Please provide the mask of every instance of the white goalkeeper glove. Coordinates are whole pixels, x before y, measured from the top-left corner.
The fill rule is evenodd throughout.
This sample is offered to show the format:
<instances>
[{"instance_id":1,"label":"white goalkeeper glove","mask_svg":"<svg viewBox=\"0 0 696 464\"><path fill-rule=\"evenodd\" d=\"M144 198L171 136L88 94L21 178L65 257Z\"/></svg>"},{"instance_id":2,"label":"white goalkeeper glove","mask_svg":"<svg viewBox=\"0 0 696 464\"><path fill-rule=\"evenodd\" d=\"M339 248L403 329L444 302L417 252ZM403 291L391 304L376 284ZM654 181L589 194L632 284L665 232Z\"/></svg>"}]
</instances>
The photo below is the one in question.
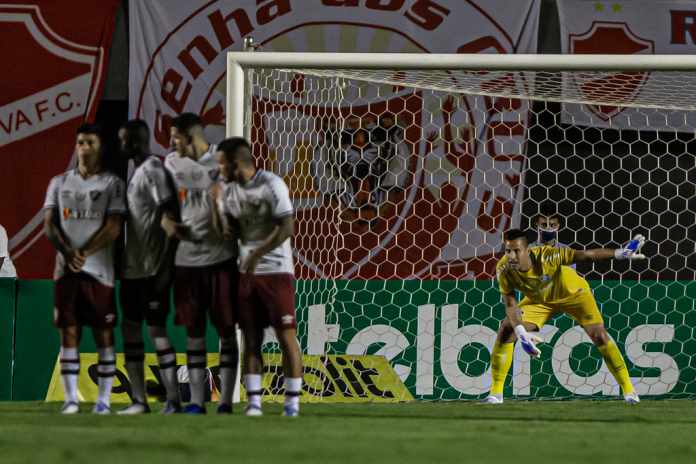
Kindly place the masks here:
<instances>
[{"instance_id":1,"label":"white goalkeeper glove","mask_svg":"<svg viewBox=\"0 0 696 464\"><path fill-rule=\"evenodd\" d=\"M615 259L620 260L639 260L646 259L646 255L639 253L646 240L643 235L638 234L622 248L616 249L614 253Z\"/></svg>"},{"instance_id":2,"label":"white goalkeeper glove","mask_svg":"<svg viewBox=\"0 0 696 464\"><path fill-rule=\"evenodd\" d=\"M514 330L525 352L531 356L535 358L539 356L541 352L535 343L539 343L543 340L535 336L531 336L527 331L524 326L520 324L515 327Z\"/></svg>"}]
</instances>

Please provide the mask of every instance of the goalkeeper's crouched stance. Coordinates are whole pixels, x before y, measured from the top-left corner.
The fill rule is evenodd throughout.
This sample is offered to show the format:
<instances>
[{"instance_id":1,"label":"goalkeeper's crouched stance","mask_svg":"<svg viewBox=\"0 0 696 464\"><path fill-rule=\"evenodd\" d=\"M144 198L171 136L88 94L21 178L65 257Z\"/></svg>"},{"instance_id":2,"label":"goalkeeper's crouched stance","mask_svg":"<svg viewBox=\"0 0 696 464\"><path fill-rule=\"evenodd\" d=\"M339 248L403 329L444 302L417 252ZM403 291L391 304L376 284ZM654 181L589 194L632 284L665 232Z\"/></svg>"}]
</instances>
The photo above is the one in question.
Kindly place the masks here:
<instances>
[{"instance_id":1,"label":"goalkeeper's crouched stance","mask_svg":"<svg viewBox=\"0 0 696 464\"><path fill-rule=\"evenodd\" d=\"M513 228L504 235L505 255L497 264L497 279L506 310L506 318L501 323L491 357L492 384L490 394L483 402L493 404L502 403L504 382L512 362L514 342L518 338L524 351L533 357L539 356L540 351L535 344L536 340L527 332L540 330L550 317L557 313L566 313L581 325L602 355L608 368L620 386L626 402L633 404L638 403L639 399L631 382L625 362L616 344L609 336L588 283L569 266L574 263L609 259L626 260L646 259L639 251L646 240L642 235L637 235L622 249L595 249L583 251L566 248L554 248L547 246L529 247L526 232ZM519 292L525 297L518 303L515 291Z\"/></svg>"}]
</instances>

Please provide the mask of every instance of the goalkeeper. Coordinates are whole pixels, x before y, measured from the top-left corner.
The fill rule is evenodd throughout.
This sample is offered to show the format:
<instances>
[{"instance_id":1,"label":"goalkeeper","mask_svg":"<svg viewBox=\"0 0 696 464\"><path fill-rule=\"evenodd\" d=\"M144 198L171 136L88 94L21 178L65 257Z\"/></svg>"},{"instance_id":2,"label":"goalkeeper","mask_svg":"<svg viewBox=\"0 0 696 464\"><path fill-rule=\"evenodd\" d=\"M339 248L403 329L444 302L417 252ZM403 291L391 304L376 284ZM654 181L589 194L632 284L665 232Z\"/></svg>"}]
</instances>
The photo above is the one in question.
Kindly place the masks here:
<instances>
[{"instance_id":1,"label":"goalkeeper","mask_svg":"<svg viewBox=\"0 0 696 464\"><path fill-rule=\"evenodd\" d=\"M630 379L625 362L617 346L607 333L600 313L588 283L569 266L582 261L596 261L608 259L627 260L645 259L640 250L646 239L641 235L636 235L625 247L617 249L595 249L583 251L569 248L553 248L549 246L530 247L526 233L518 229L511 229L504 234L505 256L500 259L496 268L500 292L506 308L506 317L501 323L491 357L492 384L490 394L483 402L491 404L503 403L503 386L513 358L514 339L519 339L524 351L534 358L540 354L535 338L527 332L540 330L550 317L558 313L566 313L581 325L602 355L608 368L620 386L625 400L629 405L640 402ZM525 297L518 303L514 291L518 291Z\"/></svg>"}]
</instances>

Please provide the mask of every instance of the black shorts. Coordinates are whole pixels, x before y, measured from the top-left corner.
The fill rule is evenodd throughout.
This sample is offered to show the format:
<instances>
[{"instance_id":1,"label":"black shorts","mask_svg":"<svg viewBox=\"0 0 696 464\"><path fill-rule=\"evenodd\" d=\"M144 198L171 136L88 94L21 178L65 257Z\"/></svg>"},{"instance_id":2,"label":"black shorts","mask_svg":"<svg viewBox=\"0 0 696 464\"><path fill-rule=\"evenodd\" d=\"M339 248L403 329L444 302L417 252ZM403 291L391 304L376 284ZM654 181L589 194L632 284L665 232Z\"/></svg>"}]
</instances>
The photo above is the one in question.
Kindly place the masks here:
<instances>
[{"instance_id":1,"label":"black shorts","mask_svg":"<svg viewBox=\"0 0 696 464\"><path fill-rule=\"evenodd\" d=\"M54 323L56 327L63 328L74 326L88 326L99 329L108 329L116 326L117 318L113 287L106 286L88 274L81 272L79 273L68 273L56 281L54 287Z\"/></svg>"},{"instance_id":2,"label":"black shorts","mask_svg":"<svg viewBox=\"0 0 696 464\"><path fill-rule=\"evenodd\" d=\"M157 277L150 277L139 279L122 279L119 292L120 302L124 319L132 322L139 323L146 321L148 326L165 327L170 308L171 300L170 294L171 286L167 286L157 285Z\"/></svg>"},{"instance_id":3,"label":"black shorts","mask_svg":"<svg viewBox=\"0 0 696 464\"><path fill-rule=\"evenodd\" d=\"M222 263L201 267L176 267L174 287L174 295L176 310L176 324L184 326L189 329L204 329L206 325L206 315L209 314L211 322L220 335L228 335L234 330L237 318L236 310L238 275L236 260L230 260Z\"/></svg>"}]
</instances>

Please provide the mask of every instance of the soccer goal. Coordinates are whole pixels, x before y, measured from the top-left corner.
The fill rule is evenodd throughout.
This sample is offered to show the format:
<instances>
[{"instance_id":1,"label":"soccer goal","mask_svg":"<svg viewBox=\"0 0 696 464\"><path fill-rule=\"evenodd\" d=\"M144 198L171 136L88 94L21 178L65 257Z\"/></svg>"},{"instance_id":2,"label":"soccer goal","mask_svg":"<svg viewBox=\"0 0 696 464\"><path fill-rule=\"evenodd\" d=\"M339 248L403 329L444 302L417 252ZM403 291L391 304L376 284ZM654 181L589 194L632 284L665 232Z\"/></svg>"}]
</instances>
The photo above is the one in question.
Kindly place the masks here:
<instances>
[{"instance_id":1,"label":"soccer goal","mask_svg":"<svg viewBox=\"0 0 696 464\"><path fill-rule=\"evenodd\" d=\"M373 399L476 400L490 388L490 352L504 311L495 279L495 265L502 251L502 232L514 226L537 231L535 217L550 204L562 218L558 242L575 248L617 247L639 232L648 236L643 263L607 262L578 266L578 272L590 282L609 332L623 352L639 395L658 398L692 397L696 392L696 293L694 251L694 195L696 140L696 56L355 54L246 52L228 54L227 95L227 135L250 137L259 165L285 177L296 209L295 257L296 261L298 333L304 354L319 355L335 374L307 383L316 397L346 396ZM542 329L541 359L532 360L517 346L505 396L539 399L612 397L620 390L582 329L567 316L558 316ZM383 355L395 377L373 375L348 357L332 361L331 355Z\"/></svg>"}]
</instances>

